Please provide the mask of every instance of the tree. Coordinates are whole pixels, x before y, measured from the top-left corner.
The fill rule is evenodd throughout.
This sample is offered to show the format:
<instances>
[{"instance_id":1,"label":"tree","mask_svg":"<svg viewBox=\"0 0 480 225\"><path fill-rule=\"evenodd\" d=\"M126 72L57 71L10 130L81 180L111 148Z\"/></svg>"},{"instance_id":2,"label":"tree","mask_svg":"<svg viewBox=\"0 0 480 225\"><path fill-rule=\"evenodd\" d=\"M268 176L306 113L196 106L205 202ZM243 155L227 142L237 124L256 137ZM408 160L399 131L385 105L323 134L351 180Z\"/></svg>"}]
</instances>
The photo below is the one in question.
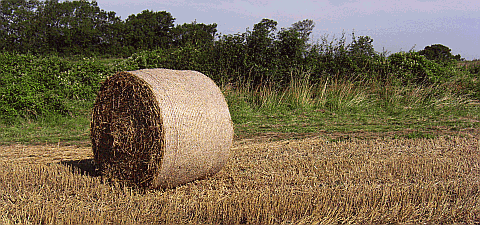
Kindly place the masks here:
<instances>
[{"instance_id":1,"label":"tree","mask_svg":"<svg viewBox=\"0 0 480 225\"><path fill-rule=\"evenodd\" d=\"M279 65L283 70L287 71L291 69L294 65L300 64L306 52L306 46L305 39L303 38L301 33L294 29L282 29L278 33L276 42L275 44L275 48L277 52L279 60L278 61Z\"/></svg>"},{"instance_id":2,"label":"tree","mask_svg":"<svg viewBox=\"0 0 480 225\"><path fill-rule=\"evenodd\" d=\"M203 47L209 45L213 45L214 40L217 30L217 24L208 24L198 23L195 21L190 24L186 23L176 26L173 30L173 41L175 46L187 46L185 45L201 46Z\"/></svg>"},{"instance_id":3,"label":"tree","mask_svg":"<svg viewBox=\"0 0 480 225\"><path fill-rule=\"evenodd\" d=\"M90 2L86 1L67 1L60 3L56 0L50 0L45 2L45 6L38 12L44 21L45 42L49 43L49 47L53 50L59 52L65 52L73 54L94 52L99 51L100 46L103 46L108 43L116 44L112 31L112 27L121 22L120 18L116 17L114 12L106 12L100 9L95 1Z\"/></svg>"},{"instance_id":4,"label":"tree","mask_svg":"<svg viewBox=\"0 0 480 225\"><path fill-rule=\"evenodd\" d=\"M289 64L295 61L297 62L305 57L310 46L308 42L313 29L315 26L312 20L308 19L294 23L291 27L287 28L282 28L277 37L277 43L276 43L279 55L282 57L282 60L287 60Z\"/></svg>"},{"instance_id":5,"label":"tree","mask_svg":"<svg viewBox=\"0 0 480 225\"><path fill-rule=\"evenodd\" d=\"M451 49L446 46L439 44L435 44L430 46L426 46L423 50L419 51L419 55L424 55L427 59L432 60L439 62L446 62L452 60L461 60L461 56L459 54L455 55L455 56L451 54Z\"/></svg>"},{"instance_id":6,"label":"tree","mask_svg":"<svg viewBox=\"0 0 480 225\"><path fill-rule=\"evenodd\" d=\"M291 30L293 30L299 33L299 37L302 39L305 44L306 47L307 45L307 43L310 39L310 37L309 37L313 30L315 26L314 20L306 19L305 20L294 23L290 29Z\"/></svg>"},{"instance_id":7,"label":"tree","mask_svg":"<svg viewBox=\"0 0 480 225\"><path fill-rule=\"evenodd\" d=\"M40 4L39 0L0 0L0 43L1 41L0 48L3 48L7 50L14 50L27 51L32 48L32 46L35 42L35 37L37 26L37 20L35 12Z\"/></svg>"},{"instance_id":8,"label":"tree","mask_svg":"<svg viewBox=\"0 0 480 225\"><path fill-rule=\"evenodd\" d=\"M80 53L84 54L100 50L98 46L103 46L107 43L113 43L112 38L118 38L118 35L112 35L111 28L116 24L121 24L120 18L116 17L114 12L106 12L100 9L95 1L66 1L61 3L57 0L47 0L43 2L36 0L1 0L0 5L0 38L1 42L0 47L6 50L23 52L44 53L56 52L74 54Z\"/></svg>"},{"instance_id":9,"label":"tree","mask_svg":"<svg viewBox=\"0 0 480 225\"><path fill-rule=\"evenodd\" d=\"M255 24L252 32L247 32L248 34L246 39L247 55L250 59L249 61L253 62L255 67L263 67L267 68L271 64L274 57L275 51L274 47L275 34L277 22L269 19L262 19L260 23Z\"/></svg>"},{"instance_id":10,"label":"tree","mask_svg":"<svg viewBox=\"0 0 480 225\"><path fill-rule=\"evenodd\" d=\"M99 28L101 36L100 39L100 44L103 54L109 53L112 54L116 54L123 53L125 49L123 34L124 33L125 25L123 21L117 16L115 12L111 11L103 15L102 24Z\"/></svg>"},{"instance_id":11,"label":"tree","mask_svg":"<svg viewBox=\"0 0 480 225\"><path fill-rule=\"evenodd\" d=\"M95 1L90 2L84 1L75 1L70 3L69 10L70 8L72 16L69 25L72 35L71 39L74 50L81 52L81 51L86 49L89 52L98 51L98 48L103 44L111 42L112 35L108 36L105 34L110 32L110 26L121 21L112 11L108 13L100 9ZM68 2L64 2L61 4L68 4Z\"/></svg>"},{"instance_id":12,"label":"tree","mask_svg":"<svg viewBox=\"0 0 480 225\"><path fill-rule=\"evenodd\" d=\"M125 23L125 33L125 40L127 44L132 46L137 49L146 49L165 48L169 47L172 43L172 29L174 25L175 18L172 17L170 13L165 11L156 12L145 10L140 13L136 15L130 15L127 19Z\"/></svg>"},{"instance_id":13,"label":"tree","mask_svg":"<svg viewBox=\"0 0 480 225\"><path fill-rule=\"evenodd\" d=\"M368 36L360 36L357 38L353 32L352 37L352 43L348 46L348 50L351 55L372 57L376 55L376 53L373 46L373 39Z\"/></svg>"},{"instance_id":14,"label":"tree","mask_svg":"<svg viewBox=\"0 0 480 225\"><path fill-rule=\"evenodd\" d=\"M224 80L240 80L246 73L248 69L246 67L248 63L246 63L246 44L246 32L241 34L234 34L224 35L218 38L220 40L215 41L213 46L212 57L217 68L216 74L224 74L229 76Z\"/></svg>"}]
</instances>

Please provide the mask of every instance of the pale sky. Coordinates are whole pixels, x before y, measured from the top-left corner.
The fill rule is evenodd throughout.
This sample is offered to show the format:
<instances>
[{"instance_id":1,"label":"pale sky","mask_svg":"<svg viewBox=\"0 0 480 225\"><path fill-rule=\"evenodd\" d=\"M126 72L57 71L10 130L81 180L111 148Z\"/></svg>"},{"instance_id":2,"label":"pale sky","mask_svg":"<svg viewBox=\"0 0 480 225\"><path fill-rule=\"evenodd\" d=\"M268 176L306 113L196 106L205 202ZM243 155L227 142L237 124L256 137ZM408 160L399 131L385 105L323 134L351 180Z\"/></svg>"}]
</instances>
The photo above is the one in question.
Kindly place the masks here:
<instances>
[{"instance_id":1,"label":"pale sky","mask_svg":"<svg viewBox=\"0 0 480 225\"><path fill-rule=\"evenodd\" d=\"M364 1L350 0L296 0L286 1L264 0L228 0L224 1L216 0L166 0L162 1L150 0L97 0L99 7L106 11L113 11L124 20L131 14L137 14L147 9L153 11L166 11L171 13L177 24L189 23L195 20L199 23L209 24L214 23L218 24L217 31L222 34L232 34L245 32L247 28L252 29L254 24L259 23L263 17L279 22L277 28L288 27L295 22L307 19L313 20L316 24L312 37L314 41L324 35L340 37L343 30L349 37L353 30L357 36L370 36L374 40L373 44L376 51L380 52L384 49L392 53L413 49L421 50L426 46L434 44L442 44L452 49L452 54L459 54L468 60L480 59L480 1L476 0L434 0L430 1L420 0L368 0Z\"/></svg>"}]
</instances>

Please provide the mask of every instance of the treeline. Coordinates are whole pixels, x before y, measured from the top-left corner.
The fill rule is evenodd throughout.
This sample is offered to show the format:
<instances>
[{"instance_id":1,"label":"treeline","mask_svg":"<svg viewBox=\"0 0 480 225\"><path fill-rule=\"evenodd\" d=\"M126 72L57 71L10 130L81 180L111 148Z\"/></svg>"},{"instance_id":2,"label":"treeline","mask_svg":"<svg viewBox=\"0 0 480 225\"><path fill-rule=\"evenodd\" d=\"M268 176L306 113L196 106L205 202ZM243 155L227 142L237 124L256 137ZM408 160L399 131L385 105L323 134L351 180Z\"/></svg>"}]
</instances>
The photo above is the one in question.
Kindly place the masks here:
<instances>
[{"instance_id":1,"label":"treeline","mask_svg":"<svg viewBox=\"0 0 480 225\"><path fill-rule=\"evenodd\" d=\"M310 41L310 35L314 27L313 20L305 20L297 22L286 28L277 29L277 22L269 19L265 19L254 25L253 30L238 34L224 35L215 40L212 45L186 45L175 48L141 51L132 55L127 60L135 69L154 68L186 69L195 70L205 73L219 83L229 83L255 87L259 85L267 85L277 88L283 88L293 80L308 79L310 83L315 83L326 78L339 79L346 79L355 82L359 81L398 82L402 84L429 84L443 82L455 76L457 61L452 56L448 47L441 52L442 56L430 59L418 52L401 52L388 55L384 52L376 52L373 46L373 39L367 36L356 37L353 33L349 44L345 35L331 39L327 37L314 41ZM430 53L428 49L424 52Z\"/></svg>"},{"instance_id":2,"label":"treeline","mask_svg":"<svg viewBox=\"0 0 480 225\"><path fill-rule=\"evenodd\" d=\"M117 16L115 12L107 12L100 9L96 1L68 1L60 2L56 0L41 1L37 0L0 0L0 49L22 53L72 55L99 55L128 56L139 50L177 47L190 43L199 44L212 43L216 32L217 24L207 24L194 23L174 26L175 18L169 13L164 11L154 12L147 10L135 15L131 15L124 21Z\"/></svg>"},{"instance_id":3,"label":"treeline","mask_svg":"<svg viewBox=\"0 0 480 225\"><path fill-rule=\"evenodd\" d=\"M278 29L276 20L263 19L251 29L241 33L226 35L217 35L217 24L193 23L174 26L175 18L166 11L154 12L147 10L135 15L131 15L124 21L117 17L115 12L107 12L101 9L95 1L67 1L49 0L45 1L33 0L0 0L0 49L6 52L66 56L80 55L85 56L129 57L135 68L159 67L163 68L196 70L205 73L216 81L254 86L267 84L283 87L293 79L308 79L314 82L327 76L332 76L354 80L374 79L381 81L395 79L405 83L424 83L441 82L452 77L456 61L461 59L460 55L453 56L448 47L441 45L432 45L419 52L395 53L388 56L384 53L377 52L373 47L373 39L367 36L356 37L353 33L349 44L345 36L331 39L310 40L310 35L315 26L314 22L308 19L294 23L290 27Z\"/></svg>"},{"instance_id":4,"label":"treeline","mask_svg":"<svg viewBox=\"0 0 480 225\"><path fill-rule=\"evenodd\" d=\"M174 19L170 13L146 11L129 16L124 22L113 13L100 10L96 2L76 1L0 0L0 117L0 121L12 121L18 118L40 118L49 114L71 115L87 108L79 105L92 103L96 95L101 81L118 71L127 71L148 68L162 68L200 71L213 79L216 83L253 88L264 86L280 91L299 81L313 85L322 85L329 81L342 79L362 85L371 81L384 85L433 85L453 88L456 94L480 98L479 66L466 68L458 66L459 55L453 56L450 48L438 44L430 46L419 52L412 51L389 54L375 51L372 37L351 35L351 42L345 36L329 38L325 36L318 40L311 40L310 36L315 26L312 20L299 21L286 28L277 29L277 22L270 19L263 19L250 30L238 34L217 35L216 24L193 23L174 26ZM94 56L121 57L116 63L105 63Z\"/></svg>"},{"instance_id":5,"label":"treeline","mask_svg":"<svg viewBox=\"0 0 480 225\"><path fill-rule=\"evenodd\" d=\"M88 56L126 57L131 56L140 67L158 67L176 69L189 69L201 71L218 81L256 85L268 83L281 86L289 82L295 75L306 74L313 80L327 76L338 76L354 80L375 79L386 80L392 77L400 78L409 82L435 82L452 76L448 69L444 69L444 65L460 59L460 55L452 56L448 47L440 45L433 45L420 52L396 53L388 57L383 53L376 52L373 47L373 39L367 36L356 37L353 33L351 42L347 44L345 36L330 40L325 37L319 40L310 40L310 35L315 26L314 22L308 19L294 23L290 27L278 29L276 20L264 19L245 32L231 35L217 35L217 24L193 23L174 26L175 18L166 11L154 12L147 10L135 15L131 15L124 21L117 17L115 12L107 12L101 9L95 1L67 1L49 0L45 1L33 0L0 0L0 49L6 52L67 56L79 55Z\"/></svg>"}]
</instances>

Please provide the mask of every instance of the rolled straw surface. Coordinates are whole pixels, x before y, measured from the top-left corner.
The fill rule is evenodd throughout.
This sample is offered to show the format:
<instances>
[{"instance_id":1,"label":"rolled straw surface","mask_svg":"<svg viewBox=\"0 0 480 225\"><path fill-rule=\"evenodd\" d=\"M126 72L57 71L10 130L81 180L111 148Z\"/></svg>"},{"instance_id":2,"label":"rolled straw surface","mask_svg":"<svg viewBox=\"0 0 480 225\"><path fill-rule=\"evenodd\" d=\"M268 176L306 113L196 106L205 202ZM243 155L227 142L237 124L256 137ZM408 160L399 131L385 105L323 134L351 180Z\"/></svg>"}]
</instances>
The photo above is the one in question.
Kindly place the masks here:
<instances>
[{"instance_id":1,"label":"rolled straw surface","mask_svg":"<svg viewBox=\"0 0 480 225\"><path fill-rule=\"evenodd\" d=\"M211 79L196 71L184 71L161 69L146 69L136 71L120 72L107 79L102 85L93 108L91 126L91 138L95 161L104 175L108 177L121 180L137 185L152 188L171 188L218 172L229 159L233 136L233 127L228 107L224 97L220 90Z\"/></svg>"}]
</instances>

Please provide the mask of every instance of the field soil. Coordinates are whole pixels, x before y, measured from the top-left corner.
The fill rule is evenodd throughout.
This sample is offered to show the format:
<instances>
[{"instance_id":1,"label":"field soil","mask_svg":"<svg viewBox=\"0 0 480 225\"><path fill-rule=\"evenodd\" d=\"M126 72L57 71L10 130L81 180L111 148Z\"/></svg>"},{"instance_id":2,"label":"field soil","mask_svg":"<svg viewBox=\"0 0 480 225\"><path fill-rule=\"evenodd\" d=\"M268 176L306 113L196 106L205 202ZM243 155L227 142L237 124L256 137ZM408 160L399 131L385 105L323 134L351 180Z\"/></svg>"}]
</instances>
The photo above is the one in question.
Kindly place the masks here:
<instances>
[{"instance_id":1,"label":"field soil","mask_svg":"<svg viewBox=\"0 0 480 225\"><path fill-rule=\"evenodd\" d=\"M253 137L237 137L232 148L232 158L225 168L213 176L172 189L162 190L146 190L124 186L116 182L103 179L95 170L91 148L85 143L74 146L67 146L61 143L54 145L19 145L1 146L0 157L0 224L63 224L67 223L80 224L104 223L123 224L186 224L250 224L381 223L419 223L434 224L449 223L475 224L480 222L480 131L473 128L459 131L446 130L437 134L435 138L400 138L410 131L387 133L370 133L366 132L299 134L294 135L269 133Z\"/></svg>"}]
</instances>

